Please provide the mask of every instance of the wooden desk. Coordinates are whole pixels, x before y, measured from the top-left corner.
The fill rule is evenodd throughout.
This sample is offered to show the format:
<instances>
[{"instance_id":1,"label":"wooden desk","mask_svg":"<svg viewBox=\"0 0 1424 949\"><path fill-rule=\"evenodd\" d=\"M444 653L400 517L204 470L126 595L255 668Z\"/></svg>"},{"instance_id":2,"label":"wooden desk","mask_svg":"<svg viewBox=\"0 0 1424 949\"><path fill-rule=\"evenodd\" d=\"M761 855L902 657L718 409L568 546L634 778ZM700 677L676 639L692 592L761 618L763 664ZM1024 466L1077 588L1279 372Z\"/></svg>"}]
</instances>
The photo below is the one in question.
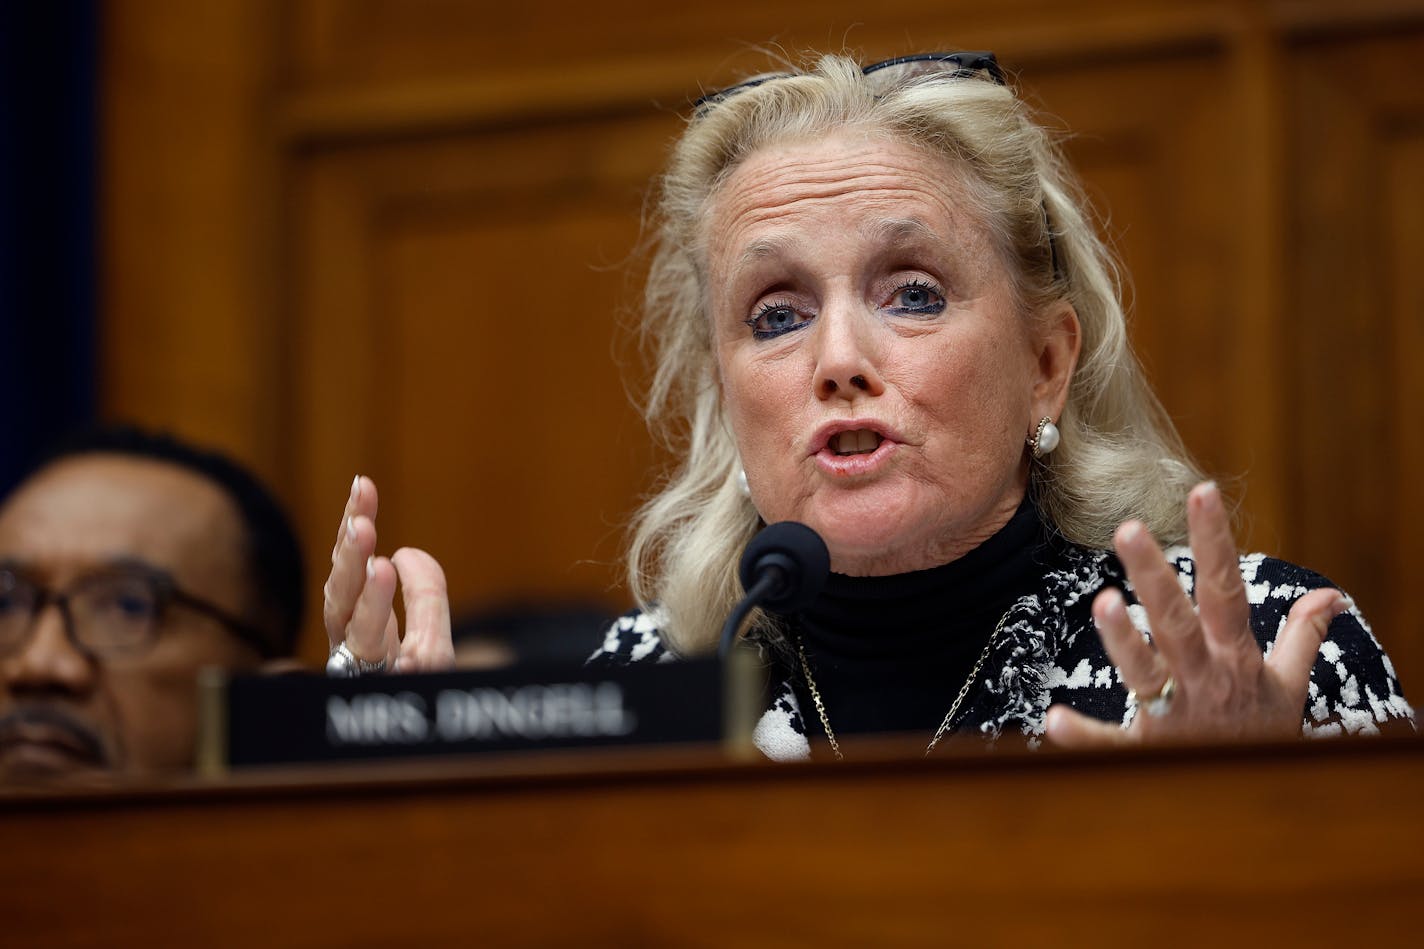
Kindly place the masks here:
<instances>
[{"instance_id":1,"label":"wooden desk","mask_svg":"<svg viewBox=\"0 0 1424 949\"><path fill-rule=\"evenodd\" d=\"M1424 889L1424 740L1387 740L1101 755L995 753L928 761L894 757L892 748L859 749L863 762L795 766L727 764L709 752L464 761L391 770L240 776L223 785L186 784L0 797L0 897L5 945L487 945L872 945L901 944L1344 945L1419 940Z\"/></svg>"}]
</instances>

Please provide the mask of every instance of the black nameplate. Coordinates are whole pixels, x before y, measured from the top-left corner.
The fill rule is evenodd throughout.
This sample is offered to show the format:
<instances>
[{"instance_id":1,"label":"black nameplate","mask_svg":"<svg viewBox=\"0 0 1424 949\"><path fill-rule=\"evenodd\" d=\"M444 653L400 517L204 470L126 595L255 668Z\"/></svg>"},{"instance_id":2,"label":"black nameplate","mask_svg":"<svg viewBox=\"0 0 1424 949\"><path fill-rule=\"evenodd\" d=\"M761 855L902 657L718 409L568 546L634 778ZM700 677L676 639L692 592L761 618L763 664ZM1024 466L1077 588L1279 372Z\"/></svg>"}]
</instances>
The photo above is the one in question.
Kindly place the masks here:
<instances>
[{"instance_id":1,"label":"black nameplate","mask_svg":"<svg viewBox=\"0 0 1424 949\"><path fill-rule=\"evenodd\" d=\"M652 743L716 742L724 738L724 667L712 659L606 670L580 666L527 665L498 670L331 679L319 674L235 677L226 682L222 716L225 720L225 764L233 767Z\"/></svg>"}]
</instances>

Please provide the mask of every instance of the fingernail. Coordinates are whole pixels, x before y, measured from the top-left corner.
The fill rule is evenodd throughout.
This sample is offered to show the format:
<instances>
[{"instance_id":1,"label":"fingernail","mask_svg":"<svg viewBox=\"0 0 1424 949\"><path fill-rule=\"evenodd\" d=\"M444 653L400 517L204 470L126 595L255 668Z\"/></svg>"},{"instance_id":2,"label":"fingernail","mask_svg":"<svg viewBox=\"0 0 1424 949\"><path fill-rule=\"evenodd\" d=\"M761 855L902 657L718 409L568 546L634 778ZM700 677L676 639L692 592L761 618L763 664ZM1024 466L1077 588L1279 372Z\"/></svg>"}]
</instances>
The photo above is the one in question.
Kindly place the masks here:
<instances>
[{"instance_id":1,"label":"fingernail","mask_svg":"<svg viewBox=\"0 0 1424 949\"><path fill-rule=\"evenodd\" d=\"M360 482L361 477L358 473L353 479L350 495L350 498L353 502L359 498L361 489Z\"/></svg>"},{"instance_id":2,"label":"fingernail","mask_svg":"<svg viewBox=\"0 0 1424 949\"><path fill-rule=\"evenodd\" d=\"M1339 591L1331 605L1331 613L1333 617L1352 609L1355 605L1353 599Z\"/></svg>"},{"instance_id":3,"label":"fingernail","mask_svg":"<svg viewBox=\"0 0 1424 949\"><path fill-rule=\"evenodd\" d=\"M1100 607L1104 620L1116 620L1124 609L1124 601L1120 592L1110 588L1099 595ZM1101 629L1101 623L1098 616L1098 610L1093 610L1093 620L1095 627Z\"/></svg>"},{"instance_id":4,"label":"fingernail","mask_svg":"<svg viewBox=\"0 0 1424 949\"><path fill-rule=\"evenodd\" d=\"M1107 613L1110 618L1117 619L1122 618L1126 613L1126 602L1121 592L1114 590L1108 601L1107 608Z\"/></svg>"},{"instance_id":5,"label":"fingernail","mask_svg":"<svg viewBox=\"0 0 1424 949\"><path fill-rule=\"evenodd\" d=\"M1050 707L1045 717L1045 735L1056 742L1064 731L1064 713L1055 705Z\"/></svg>"},{"instance_id":6,"label":"fingernail","mask_svg":"<svg viewBox=\"0 0 1424 949\"><path fill-rule=\"evenodd\" d=\"M368 557L366 564L366 575L368 580L373 579L375 572L375 559L373 554L372 556Z\"/></svg>"},{"instance_id":7,"label":"fingernail","mask_svg":"<svg viewBox=\"0 0 1424 949\"><path fill-rule=\"evenodd\" d=\"M1130 544L1135 542L1142 533L1142 526L1140 522L1136 521L1128 521L1119 527L1117 533L1118 542Z\"/></svg>"}]
</instances>

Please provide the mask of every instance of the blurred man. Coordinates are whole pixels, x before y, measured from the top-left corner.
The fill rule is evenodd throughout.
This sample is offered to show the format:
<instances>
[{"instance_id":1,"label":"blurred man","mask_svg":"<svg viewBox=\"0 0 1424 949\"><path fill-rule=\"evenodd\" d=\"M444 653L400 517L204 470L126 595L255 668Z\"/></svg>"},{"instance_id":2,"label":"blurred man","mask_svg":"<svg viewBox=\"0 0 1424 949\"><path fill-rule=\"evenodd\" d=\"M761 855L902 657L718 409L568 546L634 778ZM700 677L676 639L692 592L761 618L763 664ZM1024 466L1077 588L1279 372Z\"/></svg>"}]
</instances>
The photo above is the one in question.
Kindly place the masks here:
<instances>
[{"instance_id":1,"label":"blurred man","mask_svg":"<svg viewBox=\"0 0 1424 949\"><path fill-rule=\"evenodd\" d=\"M190 766L194 755L198 671L207 665L246 670L293 652L304 603L301 554L287 518L270 494L251 475L230 461L168 438L129 429L107 429L72 443L38 467L0 506L0 782L99 772L139 773Z\"/></svg>"}]
</instances>

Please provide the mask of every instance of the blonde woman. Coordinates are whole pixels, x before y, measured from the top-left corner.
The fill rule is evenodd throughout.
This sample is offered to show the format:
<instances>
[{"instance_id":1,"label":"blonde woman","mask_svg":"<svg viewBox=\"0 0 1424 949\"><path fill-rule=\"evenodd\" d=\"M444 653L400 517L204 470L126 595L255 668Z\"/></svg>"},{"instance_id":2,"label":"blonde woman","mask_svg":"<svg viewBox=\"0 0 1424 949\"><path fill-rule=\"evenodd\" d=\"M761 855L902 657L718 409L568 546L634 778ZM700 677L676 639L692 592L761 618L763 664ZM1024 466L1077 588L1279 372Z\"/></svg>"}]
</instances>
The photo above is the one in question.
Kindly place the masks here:
<instances>
[{"instance_id":1,"label":"blonde woman","mask_svg":"<svg viewBox=\"0 0 1424 949\"><path fill-rule=\"evenodd\" d=\"M948 734L1015 735L1076 746L1194 736L1367 732L1412 716L1387 659L1350 601L1315 573L1258 555L1238 558L1221 495L1194 467L1130 353L1112 265L1059 154L1006 83L991 53L915 55L866 66L827 55L807 71L762 76L699 101L661 182L644 324L659 357L648 413L655 432L681 432L681 466L639 515L629 548L629 577L641 607L616 623L594 662L660 661L709 651L740 590L735 574L741 551L763 524L792 519L813 527L829 545L832 575L822 596L795 617L761 616L750 628L774 672L774 700L758 726L756 742L771 758L841 755L839 737L858 732L918 732L930 751ZM418 669L445 646L438 567L416 551L375 558L374 485L358 479L335 549L326 613L333 647ZM389 613L398 567L406 586L427 591L431 622L413 616L403 642Z\"/></svg>"}]
</instances>

